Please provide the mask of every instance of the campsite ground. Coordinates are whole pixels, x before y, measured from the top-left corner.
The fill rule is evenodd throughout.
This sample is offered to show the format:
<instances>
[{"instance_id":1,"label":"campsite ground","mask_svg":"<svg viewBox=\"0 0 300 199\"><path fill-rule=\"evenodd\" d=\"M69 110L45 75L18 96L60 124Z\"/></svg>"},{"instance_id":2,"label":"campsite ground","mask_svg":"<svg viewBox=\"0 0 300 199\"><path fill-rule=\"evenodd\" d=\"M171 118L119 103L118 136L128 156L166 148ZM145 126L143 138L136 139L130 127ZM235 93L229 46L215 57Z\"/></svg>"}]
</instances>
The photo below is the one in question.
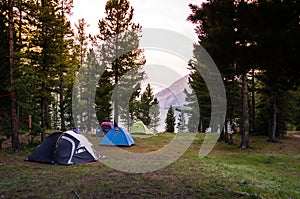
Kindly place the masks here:
<instances>
[{"instance_id":1,"label":"campsite ground","mask_svg":"<svg viewBox=\"0 0 300 199\"><path fill-rule=\"evenodd\" d=\"M300 134L290 133L286 136L281 137L277 143L266 143L266 137L251 137L250 141L252 148L245 150L238 149L239 135L234 136L235 144L231 145L219 142L208 156L200 159L198 155L199 149L203 140L203 134L198 135L186 153L169 166L154 172L142 174L133 174L120 172L112 169L99 162L70 166L64 166L33 163L24 161L32 149L27 149L14 153L8 148L0 150L0 198L300 198ZM136 138L136 145L125 150L142 153L153 151L169 142L173 138L172 134L165 133L158 136L149 138Z\"/></svg>"}]
</instances>

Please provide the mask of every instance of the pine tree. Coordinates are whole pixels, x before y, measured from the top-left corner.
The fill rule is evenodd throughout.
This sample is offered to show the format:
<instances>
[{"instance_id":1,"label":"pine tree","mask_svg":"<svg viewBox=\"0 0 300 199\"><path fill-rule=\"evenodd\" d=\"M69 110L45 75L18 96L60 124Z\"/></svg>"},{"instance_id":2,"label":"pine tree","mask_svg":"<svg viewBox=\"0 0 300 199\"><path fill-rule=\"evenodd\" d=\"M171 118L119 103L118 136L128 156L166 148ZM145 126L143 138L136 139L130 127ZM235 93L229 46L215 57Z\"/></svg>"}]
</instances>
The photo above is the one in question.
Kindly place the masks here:
<instances>
[{"instance_id":1,"label":"pine tree","mask_svg":"<svg viewBox=\"0 0 300 199\"><path fill-rule=\"evenodd\" d=\"M111 73L112 72L105 70L100 79L97 86L95 99L96 107L95 106L96 110L97 118L100 124L105 121L111 121L112 106L111 102L113 86L110 80L111 74Z\"/></svg>"},{"instance_id":2,"label":"pine tree","mask_svg":"<svg viewBox=\"0 0 300 199\"><path fill-rule=\"evenodd\" d=\"M9 35L8 30L9 32L8 23L8 6L7 1L1 1L0 4L0 11L1 9L0 18L0 72L1 70L0 77L0 132L0 142L1 140L0 146L1 148L1 144L5 139L5 138L10 136L11 134L10 110L10 106L9 75L9 50L8 52L9 44Z\"/></svg>"},{"instance_id":3,"label":"pine tree","mask_svg":"<svg viewBox=\"0 0 300 199\"><path fill-rule=\"evenodd\" d=\"M76 51L79 56L79 68L83 67L84 63L86 59L88 48L88 37L86 34L86 29L89 25L86 22L84 18L80 19L79 19L77 24L75 24L77 31L75 35L75 41L77 45L76 46ZM83 115L84 111L82 109L82 111L77 113L80 114L76 116L79 117L77 121L77 118L76 120L78 126L82 126L83 122ZM82 90L78 90L76 93L81 96L83 91ZM80 107L76 107L80 109L82 108Z\"/></svg>"},{"instance_id":4,"label":"pine tree","mask_svg":"<svg viewBox=\"0 0 300 199\"><path fill-rule=\"evenodd\" d=\"M184 94L186 95L185 99L187 103L188 104L184 104L185 109L184 112L188 117L187 126L187 130L192 133L196 133L200 132L201 128L202 122L200 119L199 109L199 105L198 101L197 96L195 93L194 88L191 93L187 93L189 92L185 89L184 90Z\"/></svg>"},{"instance_id":5,"label":"pine tree","mask_svg":"<svg viewBox=\"0 0 300 199\"><path fill-rule=\"evenodd\" d=\"M30 33L32 22L29 18L29 12L32 2L23 0L14 1L14 37L15 37L14 41L15 45L14 61L15 71L14 69L15 77L15 89L17 101L18 110L19 126L18 124L19 130L28 129L27 121L29 116L35 115L39 115L39 106L36 102L36 97L39 93L38 86L37 72L32 66L30 70L26 70L33 64L30 61L31 59L28 53L28 41L30 41L31 34ZM33 117L35 123L37 123L38 119L39 118ZM35 76L35 79L30 77Z\"/></svg>"},{"instance_id":6,"label":"pine tree","mask_svg":"<svg viewBox=\"0 0 300 199\"><path fill-rule=\"evenodd\" d=\"M208 52L216 63L224 78L229 79L233 79L233 76L241 76L243 90L243 130L241 142L241 147L245 148L249 147L249 118L248 95L248 80L247 75L249 71L256 67L255 62L257 55L257 51L255 50L257 37L250 25L254 24L249 22L256 16L255 12L255 3L244 1L223 0L221 1L212 1L203 3L201 7L194 5L190 5L193 14L189 16L188 20L197 25L196 32L199 36L199 42ZM196 59L197 61L201 61L201 59Z\"/></svg>"},{"instance_id":7,"label":"pine tree","mask_svg":"<svg viewBox=\"0 0 300 199\"><path fill-rule=\"evenodd\" d=\"M255 116L255 98L253 95L255 89L249 90L249 72L253 73L256 69L265 71L265 85L269 91L267 95L270 103L272 125L269 142L276 141L275 135L277 130L282 128L277 127L279 112L279 107L285 103L281 101L288 88L295 86L299 81L299 70L295 68L299 63L299 59L294 59L299 56L299 49L295 46L299 46L299 1L281 1L273 0L245 1L221 0L223 1L212 1L205 3L200 7L190 4L193 14L189 16L188 20L198 25L196 30L199 37L199 43L209 52L221 71L226 83L228 83L236 78L241 80L242 94L242 105L243 109L242 116L243 125L241 144L241 148L246 148L250 146L249 141L250 123L249 104L248 93L252 91L252 126L254 126ZM228 99L232 105L232 99Z\"/></svg>"},{"instance_id":8,"label":"pine tree","mask_svg":"<svg viewBox=\"0 0 300 199\"><path fill-rule=\"evenodd\" d=\"M155 99L154 97L154 100L150 109L150 110L149 114L151 119L151 124L150 122L149 127L153 132L157 133L158 131L157 127L160 125L160 107L159 102L156 97Z\"/></svg>"},{"instance_id":9,"label":"pine tree","mask_svg":"<svg viewBox=\"0 0 300 199\"><path fill-rule=\"evenodd\" d=\"M190 96L190 99L194 93L197 97L198 105L196 102L189 104L190 108L191 111L192 109L191 119L196 120L197 116L195 115L200 108L200 116L199 121L193 121L195 124L191 126L190 131L192 132L196 132L193 126L197 124L200 124L197 128L197 132L204 132L204 128L205 129L209 127L209 125L211 114L211 103L210 94L206 85L206 84L203 79L198 70L196 70L196 65L201 63L198 63L200 62L190 60L189 65L189 69L191 72L189 76L189 83L193 90L193 92L189 95L185 90L186 97ZM198 58L196 52L195 54L196 58ZM193 124L190 121L189 124Z\"/></svg>"},{"instance_id":10,"label":"pine tree","mask_svg":"<svg viewBox=\"0 0 300 199\"><path fill-rule=\"evenodd\" d=\"M178 132L185 132L186 130L186 125L185 116L185 112L181 110L180 111L179 116L177 124L177 128Z\"/></svg>"},{"instance_id":11,"label":"pine tree","mask_svg":"<svg viewBox=\"0 0 300 199\"><path fill-rule=\"evenodd\" d=\"M175 130L175 123L176 119L174 113L174 111L172 105L171 105L168 110L167 115L165 122L166 126L166 132L174 132Z\"/></svg>"},{"instance_id":12,"label":"pine tree","mask_svg":"<svg viewBox=\"0 0 300 199\"><path fill-rule=\"evenodd\" d=\"M287 116L284 116L286 102L285 97L290 88L296 88L297 84L299 84L299 71L297 67L299 64L299 52L298 47L300 43L299 36L299 19L300 5L299 1L266 1L262 0L257 8L258 12L257 16L258 22L255 26L258 37L258 47L259 57L258 62L264 70L264 78L262 78L266 93L266 99L271 106L269 108L270 116L268 117L273 122L269 131L269 142L276 142L276 136L284 133L285 126L284 125Z\"/></svg>"},{"instance_id":13,"label":"pine tree","mask_svg":"<svg viewBox=\"0 0 300 199\"><path fill-rule=\"evenodd\" d=\"M139 25L132 22L133 14L133 9L130 5L129 0L108 0L106 4L105 11L106 17L99 21L98 25L99 27L99 33L94 39L94 43L97 43L97 40L105 41L105 45L98 46L105 63L108 71L112 71L112 83L114 86L118 84L121 77L127 72L134 68L139 66L144 65L145 61L143 54L143 50L138 49L139 41L139 33L141 32L141 28ZM116 95L113 102L114 108L114 117L115 125L118 125L119 115L119 96Z\"/></svg>"},{"instance_id":14,"label":"pine tree","mask_svg":"<svg viewBox=\"0 0 300 199\"><path fill-rule=\"evenodd\" d=\"M13 10L14 6L13 4L13 0L9 0L8 2L9 20L9 49L8 47L9 55L10 76L10 84L11 90L10 88L11 104L11 118L12 138L12 148L15 150L19 150L20 146L19 142L18 131L19 119L17 115L17 105L15 87L15 71L14 50L15 47L14 42L14 27Z\"/></svg>"},{"instance_id":15,"label":"pine tree","mask_svg":"<svg viewBox=\"0 0 300 199\"><path fill-rule=\"evenodd\" d=\"M76 30L77 28L77 33L75 36L76 41L78 46L78 51L80 62L80 67L82 66L85 60L87 54L88 42L88 37L86 34L86 28L89 27L89 24L87 24L84 18L78 20L78 24L75 24Z\"/></svg>"},{"instance_id":16,"label":"pine tree","mask_svg":"<svg viewBox=\"0 0 300 199\"><path fill-rule=\"evenodd\" d=\"M151 122L150 111L152 104L153 106L154 100L154 96L153 91L150 84L148 83L145 90L142 94L139 106L139 110L138 119L141 120L147 127Z\"/></svg>"},{"instance_id":17,"label":"pine tree","mask_svg":"<svg viewBox=\"0 0 300 199\"><path fill-rule=\"evenodd\" d=\"M26 108L26 104L31 104L32 110L28 112L33 113L35 121L40 123L43 128L51 128L52 105L57 104L59 107L59 118L62 129L66 129L65 124L71 122L66 120L66 107L69 107L71 100L70 96L66 98L72 86L74 80L75 72L78 66L76 62L76 54L74 50L73 35L67 17L70 13L70 8L72 4L72 0L56 1L49 1L42 0L38 1L26 1L23 8L27 10L24 14L23 19L27 24L22 23L25 29L22 34L27 40L23 45L25 54L18 72L23 77L18 80L19 89L28 96L22 98L21 104Z\"/></svg>"},{"instance_id":18,"label":"pine tree","mask_svg":"<svg viewBox=\"0 0 300 199\"><path fill-rule=\"evenodd\" d=\"M58 21L56 31L56 46L58 55L57 60L57 71L56 71L58 78L57 86L56 91L59 97L59 108L61 128L62 130L66 130L66 108L68 104L71 104L72 100L71 98L67 98L67 94L72 87L74 80L75 71L77 70L77 66L78 64L76 59L76 55L74 47L73 32L71 31L70 22L67 20L66 15L69 11L71 4L65 4L70 2L62 1L62 5L58 5L61 9L59 13L56 14Z\"/></svg>"},{"instance_id":19,"label":"pine tree","mask_svg":"<svg viewBox=\"0 0 300 199\"><path fill-rule=\"evenodd\" d=\"M120 100L119 99L120 118L127 128L128 130L133 124L133 123L137 121L139 109L138 111L138 107L139 103L138 100L139 96L140 98L141 86L141 82L144 78L144 74L145 74L142 67L135 67L135 68L129 71L122 76L118 83L117 88L114 89L114 93L115 95L116 93Z\"/></svg>"},{"instance_id":20,"label":"pine tree","mask_svg":"<svg viewBox=\"0 0 300 199\"><path fill-rule=\"evenodd\" d=\"M90 131L93 126L97 124L97 118L96 116L99 109L98 103L95 97L98 88L96 88L97 82L99 78L99 69L101 68L95 52L92 48L88 53L86 60L81 68L77 78L76 87L77 88L76 93L80 93L76 97L76 105L77 105L74 109L76 117L76 124L82 128L86 128ZM96 106L96 112L94 111Z\"/></svg>"}]
</instances>

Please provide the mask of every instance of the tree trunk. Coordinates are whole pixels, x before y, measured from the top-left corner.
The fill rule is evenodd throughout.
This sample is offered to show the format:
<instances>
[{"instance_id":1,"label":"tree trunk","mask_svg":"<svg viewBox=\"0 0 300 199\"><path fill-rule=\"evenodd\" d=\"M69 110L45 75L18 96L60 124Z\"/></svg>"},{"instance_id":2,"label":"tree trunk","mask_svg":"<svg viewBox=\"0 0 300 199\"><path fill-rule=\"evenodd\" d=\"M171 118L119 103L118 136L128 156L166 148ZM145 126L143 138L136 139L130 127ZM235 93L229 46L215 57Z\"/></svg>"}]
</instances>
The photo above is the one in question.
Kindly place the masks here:
<instances>
[{"instance_id":1,"label":"tree trunk","mask_svg":"<svg viewBox=\"0 0 300 199\"><path fill-rule=\"evenodd\" d=\"M225 122L225 127L224 136L225 140L224 138L225 143L228 143L228 123L227 125L228 121L226 119Z\"/></svg>"},{"instance_id":2,"label":"tree trunk","mask_svg":"<svg viewBox=\"0 0 300 199\"><path fill-rule=\"evenodd\" d=\"M82 110L79 116L79 119L80 127L83 129L87 128L84 126L84 121L83 123L84 119L84 113ZM83 90L82 86L80 86L79 91L80 96L83 96Z\"/></svg>"},{"instance_id":3,"label":"tree trunk","mask_svg":"<svg viewBox=\"0 0 300 199\"><path fill-rule=\"evenodd\" d=\"M272 120L272 125L271 130L269 134L269 137L268 142L276 142L276 136L277 120L277 109L275 97L273 95L272 100L272 115L273 113Z\"/></svg>"},{"instance_id":4,"label":"tree trunk","mask_svg":"<svg viewBox=\"0 0 300 199\"><path fill-rule=\"evenodd\" d=\"M248 84L247 73L245 73L242 78L243 78L243 90L242 88L243 94L243 127L241 141L240 148L243 149L247 148L250 146L249 143L249 115L248 98Z\"/></svg>"},{"instance_id":5,"label":"tree trunk","mask_svg":"<svg viewBox=\"0 0 300 199\"><path fill-rule=\"evenodd\" d=\"M232 126L232 122L230 121L226 121L226 129L227 133L226 136L227 142L225 143L232 144L233 144L233 137ZM228 137L228 133L229 135L229 140Z\"/></svg>"},{"instance_id":6,"label":"tree trunk","mask_svg":"<svg viewBox=\"0 0 300 199\"><path fill-rule=\"evenodd\" d=\"M202 118L200 117L199 121L198 132L200 133L204 133L203 126Z\"/></svg>"},{"instance_id":7,"label":"tree trunk","mask_svg":"<svg viewBox=\"0 0 300 199\"><path fill-rule=\"evenodd\" d=\"M91 120L92 122L91 114L92 110L91 112L92 105L91 101L92 101L90 97L90 95L88 99L88 103L87 112L88 110L87 117L87 127L88 131L91 131L92 127Z\"/></svg>"},{"instance_id":8,"label":"tree trunk","mask_svg":"<svg viewBox=\"0 0 300 199\"><path fill-rule=\"evenodd\" d=\"M223 129L221 125L220 130L220 135L218 141L219 142L224 141L225 137L224 126Z\"/></svg>"},{"instance_id":9,"label":"tree trunk","mask_svg":"<svg viewBox=\"0 0 300 199\"><path fill-rule=\"evenodd\" d=\"M253 134L255 127L255 78L254 80L255 76L255 72L253 68L252 71L252 91L251 89L252 97L252 120L251 131Z\"/></svg>"},{"instance_id":10,"label":"tree trunk","mask_svg":"<svg viewBox=\"0 0 300 199\"><path fill-rule=\"evenodd\" d=\"M41 97L40 102L40 117L39 126L42 128L44 128L44 97ZM42 83L41 92L42 92L44 91L43 86L44 88L43 84L45 83ZM42 139L41 141L43 141Z\"/></svg>"},{"instance_id":11,"label":"tree trunk","mask_svg":"<svg viewBox=\"0 0 300 199\"><path fill-rule=\"evenodd\" d=\"M41 94L40 107L41 111L40 116L40 127L43 129L41 133L41 141L45 140L44 139L45 120L45 96L44 98L45 90L46 90L45 87L46 87L44 82L42 80L41 87ZM45 57L44 53L42 58L43 60L42 66L42 70L45 71ZM42 9L44 9L45 5L45 0L42 0L41 3ZM42 24L42 34L46 33L45 32L45 28L43 22ZM44 42L43 40L43 48L44 46L45 40ZM42 11L43 13L43 10Z\"/></svg>"},{"instance_id":12,"label":"tree trunk","mask_svg":"<svg viewBox=\"0 0 300 199\"><path fill-rule=\"evenodd\" d=\"M44 135L45 123L45 97L41 96L40 105L40 117L39 126L43 129L41 133L41 141L45 140L44 139ZM42 93L44 93L45 92L45 88L44 83L42 83L41 92Z\"/></svg>"},{"instance_id":13,"label":"tree trunk","mask_svg":"<svg viewBox=\"0 0 300 199\"><path fill-rule=\"evenodd\" d=\"M117 92L114 100L114 127L117 127L118 126L119 114L119 109L118 111L119 105L118 98L118 94ZM115 86L119 85L118 84L119 78L119 74L118 67L119 61L118 59L114 62L115 66Z\"/></svg>"},{"instance_id":14,"label":"tree trunk","mask_svg":"<svg viewBox=\"0 0 300 199\"><path fill-rule=\"evenodd\" d=\"M14 87L14 60L13 56L14 50L14 42L13 19L13 0L9 0L9 55L10 75L11 95L11 117L12 137L12 148L15 150L19 150L20 146L19 144L18 131L18 124L19 120L18 120L16 104L16 99Z\"/></svg>"},{"instance_id":15,"label":"tree trunk","mask_svg":"<svg viewBox=\"0 0 300 199\"><path fill-rule=\"evenodd\" d=\"M229 135L230 136L229 139L228 143L231 144L235 143L233 141L233 132L234 134L232 127L233 124L231 120L229 127L230 130Z\"/></svg>"},{"instance_id":16,"label":"tree trunk","mask_svg":"<svg viewBox=\"0 0 300 199\"><path fill-rule=\"evenodd\" d=\"M61 130L64 131L66 130L65 121L65 115L64 100L64 94L63 90L64 92L63 83L63 78L61 74L60 81L59 96L60 100L59 98L60 106L60 114L61 126Z\"/></svg>"},{"instance_id":17,"label":"tree trunk","mask_svg":"<svg viewBox=\"0 0 300 199\"><path fill-rule=\"evenodd\" d=\"M232 144L234 143L233 138L233 133L230 134L229 142L227 143Z\"/></svg>"}]
</instances>

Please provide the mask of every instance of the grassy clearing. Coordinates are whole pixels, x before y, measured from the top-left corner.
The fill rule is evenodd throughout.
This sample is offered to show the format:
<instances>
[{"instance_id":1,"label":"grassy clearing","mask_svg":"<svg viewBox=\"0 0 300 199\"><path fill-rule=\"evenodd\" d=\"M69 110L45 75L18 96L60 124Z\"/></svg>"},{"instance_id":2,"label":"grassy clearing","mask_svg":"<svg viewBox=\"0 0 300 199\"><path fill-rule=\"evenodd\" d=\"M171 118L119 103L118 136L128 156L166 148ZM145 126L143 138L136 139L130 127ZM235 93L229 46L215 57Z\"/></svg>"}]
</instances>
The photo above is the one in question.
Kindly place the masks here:
<instances>
[{"instance_id":1,"label":"grassy clearing","mask_svg":"<svg viewBox=\"0 0 300 199\"><path fill-rule=\"evenodd\" d=\"M266 137L252 137L250 141L253 148L246 150L238 150L239 136L234 137L235 144L231 145L223 143L218 143L210 154L202 159L197 156L203 139L203 135L198 135L186 153L169 166L154 172L142 174L132 174L116 171L98 162L88 164L69 166L49 165L25 162L25 157L30 154L30 150L24 150L20 152L14 153L9 149L0 150L0 194L0 198L128 198L300 198L300 138L289 133L287 137L280 138L279 143L266 143ZM125 150L142 153L153 151L164 146L174 137L168 133L149 138L135 138L136 145Z\"/></svg>"}]
</instances>

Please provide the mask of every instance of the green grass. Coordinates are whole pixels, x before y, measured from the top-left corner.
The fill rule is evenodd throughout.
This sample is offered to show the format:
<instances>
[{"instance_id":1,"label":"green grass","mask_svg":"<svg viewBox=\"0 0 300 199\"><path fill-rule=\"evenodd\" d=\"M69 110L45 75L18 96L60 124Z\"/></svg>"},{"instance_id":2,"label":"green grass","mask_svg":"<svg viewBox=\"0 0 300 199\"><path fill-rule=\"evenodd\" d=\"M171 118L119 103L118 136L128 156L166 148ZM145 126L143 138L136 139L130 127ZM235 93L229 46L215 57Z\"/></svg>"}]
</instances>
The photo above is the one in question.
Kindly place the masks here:
<instances>
[{"instance_id":1,"label":"green grass","mask_svg":"<svg viewBox=\"0 0 300 199\"><path fill-rule=\"evenodd\" d=\"M203 135L197 135L192 145L178 160L166 167L155 172L140 174L123 173L112 169L99 162L70 166L48 165L23 161L30 153L29 149L14 153L9 149L0 150L0 194L0 198L288 198L300 198L300 139L291 135L279 139L279 143L266 143L267 137L251 137L250 142L252 149L242 150L238 149L239 139L238 135L234 137L235 144L231 145L223 143L218 143L210 154L202 159L197 156L203 140ZM135 138L136 145L132 147L123 149L134 152L145 153L159 149L168 143L173 138L172 134L165 133L149 138Z\"/></svg>"}]
</instances>

